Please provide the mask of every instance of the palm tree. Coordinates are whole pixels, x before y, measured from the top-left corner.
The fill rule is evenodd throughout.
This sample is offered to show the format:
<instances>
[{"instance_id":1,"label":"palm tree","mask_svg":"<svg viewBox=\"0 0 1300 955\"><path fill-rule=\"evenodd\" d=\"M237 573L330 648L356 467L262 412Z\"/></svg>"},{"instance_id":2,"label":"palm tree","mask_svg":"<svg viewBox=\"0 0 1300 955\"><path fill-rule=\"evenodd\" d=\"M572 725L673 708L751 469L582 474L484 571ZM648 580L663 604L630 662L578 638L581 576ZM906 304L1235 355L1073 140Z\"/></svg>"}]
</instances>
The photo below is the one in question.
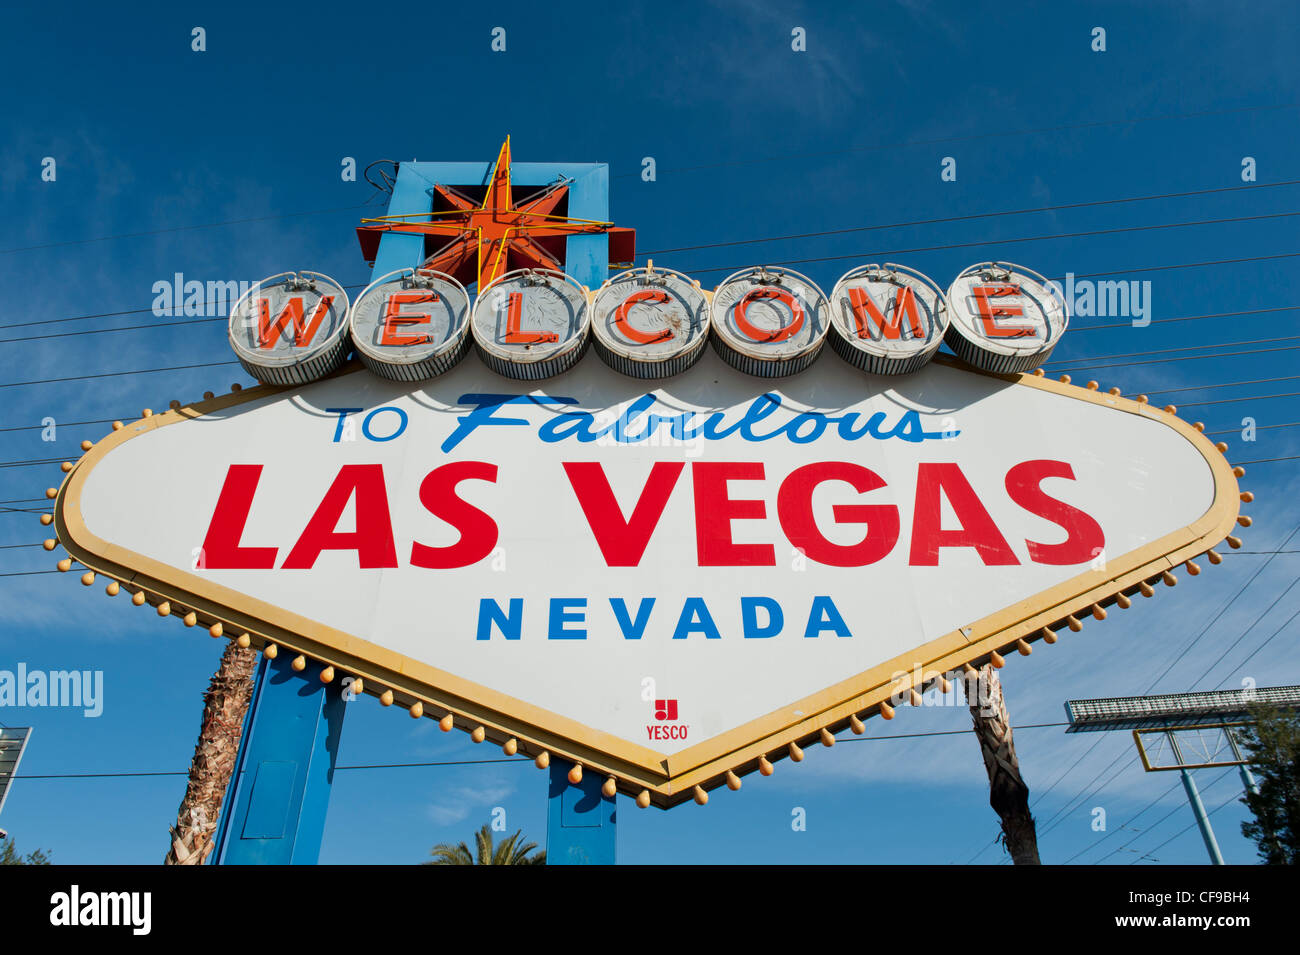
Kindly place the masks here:
<instances>
[{"instance_id":1,"label":"palm tree","mask_svg":"<svg viewBox=\"0 0 1300 955\"><path fill-rule=\"evenodd\" d=\"M1021 774L1010 721L1000 681L993 666L987 664L979 669L978 685L982 684L980 692L976 694L967 681L967 694L975 733L979 741L989 781L991 805L1001 819L1001 841L1016 865L1040 865L1036 836L1036 825L1028 805L1028 788Z\"/></svg>"},{"instance_id":2,"label":"palm tree","mask_svg":"<svg viewBox=\"0 0 1300 955\"><path fill-rule=\"evenodd\" d=\"M225 794L233 773L244 722L253 691L253 674L259 658L255 650L240 648L233 639L225 649L217 672L213 675L204 698L204 710L199 737L191 764L187 788L179 808L176 824L171 829L171 846L164 864L202 865L214 847L213 837Z\"/></svg>"},{"instance_id":3,"label":"palm tree","mask_svg":"<svg viewBox=\"0 0 1300 955\"><path fill-rule=\"evenodd\" d=\"M473 855L464 841L454 845L447 843L440 843L431 850L432 860L422 864L430 865L546 865L546 854L544 850L534 852L537 848L536 843L522 841L521 829L496 846L489 825L485 824L475 835L477 855Z\"/></svg>"}]
</instances>

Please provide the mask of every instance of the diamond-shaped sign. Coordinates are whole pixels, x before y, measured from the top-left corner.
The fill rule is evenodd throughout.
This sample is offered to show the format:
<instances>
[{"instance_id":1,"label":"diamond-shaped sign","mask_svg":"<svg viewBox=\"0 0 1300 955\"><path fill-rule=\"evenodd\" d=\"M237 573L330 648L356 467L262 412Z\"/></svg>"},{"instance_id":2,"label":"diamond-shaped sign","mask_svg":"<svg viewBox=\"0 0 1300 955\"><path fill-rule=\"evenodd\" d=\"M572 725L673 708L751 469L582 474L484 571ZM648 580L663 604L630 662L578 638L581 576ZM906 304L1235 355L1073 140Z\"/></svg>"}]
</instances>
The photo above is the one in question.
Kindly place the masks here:
<instances>
[{"instance_id":1,"label":"diamond-shaped sign","mask_svg":"<svg viewBox=\"0 0 1300 955\"><path fill-rule=\"evenodd\" d=\"M385 381L355 364L308 386L259 387L129 423L87 452L59 491L55 528L73 558L188 622L248 635L254 645L325 660L375 694L532 756L562 756L640 798L667 807L779 760L909 699L910 692L1043 638L1174 579L1170 572L1224 539L1238 514L1238 485L1226 459L1188 423L1143 403L1029 376L990 376L941 359L904 378L871 377L826 353L803 375L766 382L740 373L709 352L686 372L660 383L621 376L590 355L563 377L538 385L499 378L473 356L433 382Z\"/></svg>"}]
</instances>

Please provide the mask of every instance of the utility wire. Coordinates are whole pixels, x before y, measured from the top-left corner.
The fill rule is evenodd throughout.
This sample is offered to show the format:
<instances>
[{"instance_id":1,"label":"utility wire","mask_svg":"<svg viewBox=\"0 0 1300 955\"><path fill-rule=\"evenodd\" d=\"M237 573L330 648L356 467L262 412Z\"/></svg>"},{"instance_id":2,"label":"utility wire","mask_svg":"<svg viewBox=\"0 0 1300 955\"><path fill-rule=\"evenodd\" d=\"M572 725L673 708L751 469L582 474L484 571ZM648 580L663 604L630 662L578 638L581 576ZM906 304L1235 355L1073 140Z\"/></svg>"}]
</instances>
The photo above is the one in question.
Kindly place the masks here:
<instances>
[{"instance_id":1,"label":"utility wire","mask_svg":"<svg viewBox=\"0 0 1300 955\"><path fill-rule=\"evenodd\" d=\"M666 168L655 172L683 172L754 165L849 154L897 150L905 147L976 141L994 138L998 140L1014 136L1062 132L1214 116L1293 109L1300 105L1295 103L1249 107L1239 107L1179 114L1099 121L1015 130L999 130L995 132L918 140L895 141L884 144L754 158ZM640 171L614 175L611 179L639 178Z\"/></svg>"},{"instance_id":2,"label":"utility wire","mask_svg":"<svg viewBox=\"0 0 1300 955\"><path fill-rule=\"evenodd\" d=\"M643 251L638 253L638 257L660 255L671 253L832 236L924 225L946 224L955 222L1092 207L1207 195L1216 193L1246 191L1262 188L1276 188L1300 184L1300 180L1287 180L1273 183L1213 188L1183 192L1087 201L1064 204L898 222L894 223L745 239Z\"/></svg>"},{"instance_id":3,"label":"utility wire","mask_svg":"<svg viewBox=\"0 0 1300 955\"><path fill-rule=\"evenodd\" d=\"M337 766L336 770L362 770L498 763L515 762L532 762L529 757L514 757L448 761L435 761ZM59 774L24 774L12 777L16 779L114 778L162 776L187 776L189 771L155 771L150 772L63 773ZM857 741L902 739L951 734L967 734L968 730L934 733L908 733L866 738L852 738ZM1013 730L1068 725L1064 723L1043 723L1012 727Z\"/></svg>"},{"instance_id":4,"label":"utility wire","mask_svg":"<svg viewBox=\"0 0 1300 955\"><path fill-rule=\"evenodd\" d=\"M368 201L355 205L303 212L297 212L229 220L214 223L180 226L129 233L125 233L3 249L0 249L0 255L101 242L125 238L145 237L187 231L215 228L233 225L309 216L361 209L370 205Z\"/></svg>"},{"instance_id":5,"label":"utility wire","mask_svg":"<svg viewBox=\"0 0 1300 955\"><path fill-rule=\"evenodd\" d=\"M1069 239L1230 223L1297 217L1300 211L1268 214L1134 226L1009 238L989 239L910 248L871 251L796 259L785 259L769 264L785 266L848 260L870 260L890 256L977 247L1006 245L1060 239ZM687 273L704 274L719 272L735 272L750 267L753 263L747 265L686 269Z\"/></svg>"}]
</instances>

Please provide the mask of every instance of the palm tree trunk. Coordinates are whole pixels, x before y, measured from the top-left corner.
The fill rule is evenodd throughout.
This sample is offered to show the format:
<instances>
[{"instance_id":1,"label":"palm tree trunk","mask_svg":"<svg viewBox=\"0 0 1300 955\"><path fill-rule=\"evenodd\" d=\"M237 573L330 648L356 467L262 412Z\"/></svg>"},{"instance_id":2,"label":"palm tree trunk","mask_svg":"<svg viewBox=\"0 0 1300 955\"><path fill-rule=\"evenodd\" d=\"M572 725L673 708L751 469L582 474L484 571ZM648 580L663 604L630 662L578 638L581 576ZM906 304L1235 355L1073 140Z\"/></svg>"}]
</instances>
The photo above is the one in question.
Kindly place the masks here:
<instances>
[{"instance_id":1,"label":"palm tree trunk","mask_svg":"<svg viewBox=\"0 0 1300 955\"><path fill-rule=\"evenodd\" d=\"M979 741L989 781L991 805L1001 819L1001 841L1016 865L1040 865L1036 836L1036 826L1028 804L1028 788L1021 775L1010 722L1001 685L995 669L989 664L979 670L980 689L977 696L967 683L967 695L975 733Z\"/></svg>"},{"instance_id":2,"label":"palm tree trunk","mask_svg":"<svg viewBox=\"0 0 1300 955\"><path fill-rule=\"evenodd\" d=\"M255 650L240 648L232 639L223 653L219 668L213 676L204 698L204 712L198 741L191 764L187 788L178 811L177 821L171 829L171 847L164 862L168 865L202 865L213 848L212 835L216 828L224 796L234 770L245 717L250 703L253 687L252 676L258 660Z\"/></svg>"}]
</instances>

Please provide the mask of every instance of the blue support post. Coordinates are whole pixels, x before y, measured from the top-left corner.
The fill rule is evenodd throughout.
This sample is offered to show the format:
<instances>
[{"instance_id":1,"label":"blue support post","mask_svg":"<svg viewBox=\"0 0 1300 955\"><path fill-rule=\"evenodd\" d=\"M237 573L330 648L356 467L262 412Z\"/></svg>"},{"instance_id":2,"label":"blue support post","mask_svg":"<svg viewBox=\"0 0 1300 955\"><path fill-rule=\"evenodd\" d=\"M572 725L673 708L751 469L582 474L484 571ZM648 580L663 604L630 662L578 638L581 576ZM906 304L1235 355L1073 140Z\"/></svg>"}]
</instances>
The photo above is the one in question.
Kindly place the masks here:
<instances>
[{"instance_id":1,"label":"blue support post","mask_svg":"<svg viewBox=\"0 0 1300 955\"><path fill-rule=\"evenodd\" d=\"M222 825L216 856L217 864L315 864L318 859L342 727L345 706L338 683L320 683L321 664L310 662L303 671L293 671L288 653L271 660L262 659L246 728L238 757L232 795Z\"/></svg>"},{"instance_id":2,"label":"blue support post","mask_svg":"<svg viewBox=\"0 0 1300 955\"><path fill-rule=\"evenodd\" d=\"M577 786L569 782L568 775L574 765L562 759L551 758L548 800L547 865L572 865L579 864L612 865L616 862L616 797L605 797L601 790L604 780L591 773L585 774Z\"/></svg>"},{"instance_id":3,"label":"blue support post","mask_svg":"<svg viewBox=\"0 0 1300 955\"><path fill-rule=\"evenodd\" d=\"M577 786L569 782L568 776L573 764L552 757L548 800L547 865L596 864L611 865L616 862L616 797L605 797L601 791L603 780L588 772ZM565 272L591 289L597 288L608 277L608 236L601 234L566 238ZM572 217L606 221L608 217L608 167L602 164L575 178L569 192L568 215Z\"/></svg>"},{"instance_id":4,"label":"blue support post","mask_svg":"<svg viewBox=\"0 0 1300 955\"><path fill-rule=\"evenodd\" d=\"M1224 861L1219 848L1202 801L1188 769L1180 769L1183 784L1187 794L1203 839L1213 865L1224 865Z\"/></svg>"},{"instance_id":5,"label":"blue support post","mask_svg":"<svg viewBox=\"0 0 1300 955\"><path fill-rule=\"evenodd\" d=\"M217 864L315 864L318 860L345 708L338 683L321 684L319 663L311 663L301 672L293 671L287 654L261 661L232 780L224 804L213 858ZM412 166L401 165L387 211L389 215L408 215L432 210L430 184ZM423 257L423 236L389 232L382 237L372 276L376 278L400 268L420 265Z\"/></svg>"}]
</instances>

